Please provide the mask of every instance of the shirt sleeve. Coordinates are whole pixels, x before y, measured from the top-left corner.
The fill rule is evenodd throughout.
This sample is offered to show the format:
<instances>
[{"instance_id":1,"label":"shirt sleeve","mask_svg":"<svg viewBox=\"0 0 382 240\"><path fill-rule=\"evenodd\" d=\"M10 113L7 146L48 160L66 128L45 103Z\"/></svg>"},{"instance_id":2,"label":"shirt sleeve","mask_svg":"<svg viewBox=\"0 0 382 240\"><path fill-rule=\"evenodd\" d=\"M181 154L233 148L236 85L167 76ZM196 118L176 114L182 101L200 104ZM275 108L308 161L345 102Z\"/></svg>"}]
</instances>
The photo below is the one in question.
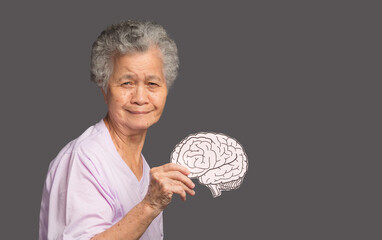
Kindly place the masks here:
<instances>
[{"instance_id":1,"label":"shirt sleeve","mask_svg":"<svg viewBox=\"0 0 382 240\"><path fill-rule=\"evenodd\" d=\"M62 239L67 240L86 240L91 238L97 234L104 231L112 226L115 213L114 200L113 196L103 177L101 169L91 158L79 150L78 152L72 153L71 160L68 172L66 191L61 193L66 197L66 206L61 206L65 208L65 227L62 234Z\"/></svg>"}]
</instances>

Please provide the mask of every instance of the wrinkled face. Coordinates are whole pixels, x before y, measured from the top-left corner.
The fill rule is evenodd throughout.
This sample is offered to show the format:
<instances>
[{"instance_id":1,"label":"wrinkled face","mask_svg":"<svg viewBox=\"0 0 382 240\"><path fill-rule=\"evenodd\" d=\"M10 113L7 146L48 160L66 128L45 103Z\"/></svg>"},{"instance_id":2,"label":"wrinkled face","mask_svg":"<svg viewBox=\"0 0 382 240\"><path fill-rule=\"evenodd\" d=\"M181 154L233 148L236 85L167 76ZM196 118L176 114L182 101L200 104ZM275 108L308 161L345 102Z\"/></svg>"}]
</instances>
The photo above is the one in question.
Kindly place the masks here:
<instances>
[{"instance_id":1,"label":"wrinkled face","mask_svg":"<svg viewBox=\"0 0 382 240\"><path fill-rule=\"evenodd\" d=\"M127 131L134 132L144 131L158 121L163 111L165 105L167 94L167 90L166 81L164 77L160 52L158 48L153 47L145 52L119 56L114 58L114 67L108 83L108 94L103 93L108 107L108 113L110 121Z\"/></svg>"}]
</instances>

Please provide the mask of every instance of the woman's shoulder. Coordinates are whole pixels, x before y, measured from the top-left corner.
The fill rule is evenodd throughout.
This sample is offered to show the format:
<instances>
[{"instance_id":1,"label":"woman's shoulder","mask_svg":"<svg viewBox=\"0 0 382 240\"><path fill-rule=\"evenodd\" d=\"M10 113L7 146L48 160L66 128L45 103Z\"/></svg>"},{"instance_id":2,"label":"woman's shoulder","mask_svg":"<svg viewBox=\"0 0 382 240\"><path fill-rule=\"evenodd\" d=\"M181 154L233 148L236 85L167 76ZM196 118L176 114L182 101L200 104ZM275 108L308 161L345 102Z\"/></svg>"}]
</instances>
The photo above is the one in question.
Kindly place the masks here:
<instances>
[{"instance_id":1,"label":"woman's shoulder","mask_svg":"<svg viewBox=\"0 0 382 240\"><path fill-rule=\"evenodd\" d=\"M51 167L60 163L64 159L72 159L78 156L82 156L82 159L91 159L91 155L95 155L99 152L102 151L105 146L104 141L105 143L105 132L106 126L104 129L102 125L103 121L102 119L101 121L91 126L84 131L80 136L75 139L71 141L63 147L55 158L51 163Z\"/></svg>"},{"instance_id":2,"label":"woman's shoulder","mask_svg":"<svg viewBox=\"0 0 382 240\"><path fill-rule=\"evenodd\" d=\"M69 184L78 181L89 181L95 186L102 185L101 189L108 189L109 183L105 177L108 170L102 162L103 156L102 157L104 147L102 142L104 132L99 126L99 122L87 129L77 138L68 143L58 154L52 161L50 164L45 185L49 193L55 186L60 188L60 191L65 191L69 188Z\"/></svg>"},{"instance_id":3,"label":"woman's shoulder","mask_svg":"<svg viewBox=\"0 0 382 240\"><path fill-rule=\"evenodd\" d=\"M103 124L103 120L101 120L101 121L89 127L78 137L67 144L62 150L65 154L70 154L80 152L88 152L93 150L91 149L97 149L101 146L104 145L105 137L105 133L106 127L102 126Z\"/></svg>"}]
</instances>

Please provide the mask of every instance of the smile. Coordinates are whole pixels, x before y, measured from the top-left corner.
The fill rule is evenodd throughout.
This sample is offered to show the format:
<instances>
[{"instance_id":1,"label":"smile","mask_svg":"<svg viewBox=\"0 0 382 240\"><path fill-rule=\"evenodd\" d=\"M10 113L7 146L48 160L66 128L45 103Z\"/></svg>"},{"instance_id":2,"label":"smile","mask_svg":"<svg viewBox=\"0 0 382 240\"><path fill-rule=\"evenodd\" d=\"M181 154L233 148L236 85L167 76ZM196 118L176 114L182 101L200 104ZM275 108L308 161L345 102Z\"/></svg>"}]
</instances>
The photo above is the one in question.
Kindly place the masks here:
<instances>
[{"instance_id":1,"label":"smile","mask_svg":"<svg viewBox=\"0 0 382 240\"><path fill-rule=\"evenodd\" d=\"M152 111L135 111L127 110L129 113L138 115L142 115L150 113Z\"/></svg>"}]
</instances>

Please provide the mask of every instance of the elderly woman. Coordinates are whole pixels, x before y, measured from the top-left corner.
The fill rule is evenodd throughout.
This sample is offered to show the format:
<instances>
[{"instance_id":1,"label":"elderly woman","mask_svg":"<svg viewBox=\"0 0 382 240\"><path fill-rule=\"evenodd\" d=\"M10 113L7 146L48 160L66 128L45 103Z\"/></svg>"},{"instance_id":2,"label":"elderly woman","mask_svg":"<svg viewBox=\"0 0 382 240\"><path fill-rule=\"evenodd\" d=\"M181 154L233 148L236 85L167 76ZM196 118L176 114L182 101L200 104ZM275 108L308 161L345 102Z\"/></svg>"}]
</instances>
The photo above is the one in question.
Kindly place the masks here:
<instances>
[{"instance_id":1,"label":"elderly woman","mask_svg":"<svg viewBox=\"0 0 382 240\"><path fill-rule=\"evenodd\" d=\"M187 176L190 172L180 165L168 164L151 169L141 153L148 128L158 121L163 111L168 91L177 74L178 60L176 45L161 26L150 22L124 21L118 24L112 25L102 32L93 45L91 60L91 79L100 87L108 108L106 117L86 130L83 134L65 146L50 165L43 192L40 215L40 240L55 239L163 239L163 228L162 211L171 201L173 194L179 194L184 201L187 194L194 195L193 183Z\"/></svg>"}]
</instances>

